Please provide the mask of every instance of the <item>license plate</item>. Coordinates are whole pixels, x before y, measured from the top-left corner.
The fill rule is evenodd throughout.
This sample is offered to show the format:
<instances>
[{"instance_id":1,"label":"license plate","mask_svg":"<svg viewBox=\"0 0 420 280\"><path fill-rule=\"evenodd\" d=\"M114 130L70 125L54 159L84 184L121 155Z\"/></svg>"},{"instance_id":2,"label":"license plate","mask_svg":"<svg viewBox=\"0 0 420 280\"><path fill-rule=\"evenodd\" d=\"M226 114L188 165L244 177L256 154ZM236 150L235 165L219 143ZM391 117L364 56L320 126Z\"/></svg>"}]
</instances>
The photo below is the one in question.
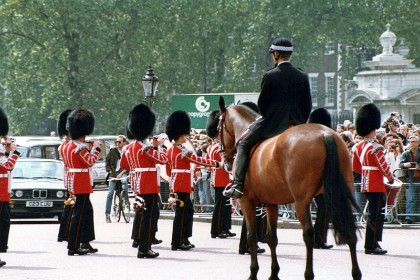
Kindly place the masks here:
<instances>
[{"instance_id":1,"label":"license plate","mask_svg":"<svg viewBox=\"0 0 420 280\"><path fill-rule=\"evenodd\" d=\"M51 201L26 201L26 207L53 207L53 202Z\"/></svg>"}]
</instances>

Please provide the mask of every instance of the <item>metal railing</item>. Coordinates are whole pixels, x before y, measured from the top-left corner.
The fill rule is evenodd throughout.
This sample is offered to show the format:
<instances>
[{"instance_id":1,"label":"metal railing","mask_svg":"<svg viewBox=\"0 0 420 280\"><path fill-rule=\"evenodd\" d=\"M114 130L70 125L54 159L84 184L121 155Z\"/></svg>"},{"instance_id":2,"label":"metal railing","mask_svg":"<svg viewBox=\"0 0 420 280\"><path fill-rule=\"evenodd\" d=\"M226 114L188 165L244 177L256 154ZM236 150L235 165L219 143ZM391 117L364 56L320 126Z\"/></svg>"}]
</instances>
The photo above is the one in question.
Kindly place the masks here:
<instances>
[{"instance_id":1,"label":"metal railing","mask_svg":"<svg viewBox=\"0 0 420 280\"><path fill-rule=\"evenodd\" d=\"M407 174L403 177L398 178L403 182L401 188L397 189L393 189L387 192L387 204L384 210L385 216L385 223L390 224L399 224L405 226L411 226L411 224L406 224L405 220L407 217L414 222L417 218L418 222L412 224L415 225L420 226L420 182L409 183ZM354 183L354 196L363 213L354 212L355 220L363 225L365 225L368 213L367 201L365 195L360 190L360 183ZM285 205L279 205L279 220L286 221L297 221L294 204L289 204ZM214 209L214 204L208 204L200 205L199 201L197 197L196 189L191 196L194 196L193 201L196 209ZM233 217L238 216L242 216L239 203L231 199L229 203L232 205L232 209ZM161 186L162 203L164 206L168 204L167 201L168 193L167 186ZM311 206L311 210L313 221L315 220L317 207L314 201ZM400 170L407 171L407 169L398 169L393 172ZM208 213L212 211L205 211Z\"/></svg>"}]
</instances>

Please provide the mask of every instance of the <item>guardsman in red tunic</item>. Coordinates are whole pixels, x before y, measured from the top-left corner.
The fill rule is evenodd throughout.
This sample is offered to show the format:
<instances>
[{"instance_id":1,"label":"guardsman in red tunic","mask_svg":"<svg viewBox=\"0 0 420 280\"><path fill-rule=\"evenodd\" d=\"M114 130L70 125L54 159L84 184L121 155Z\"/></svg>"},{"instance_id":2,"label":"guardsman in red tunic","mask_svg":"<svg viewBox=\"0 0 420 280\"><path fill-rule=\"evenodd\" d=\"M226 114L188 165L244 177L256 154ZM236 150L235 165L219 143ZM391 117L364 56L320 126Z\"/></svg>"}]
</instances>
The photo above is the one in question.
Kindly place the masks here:
<instances>
[{"instance_id":1,"label":"guardsman in red tunic","mask_svg":"<svg viewBox=\"0 0 420 280\"><path fill-rule=\"evenodd\" d=\"M17 158L18 160L19 153L17 150L17 145L13 143L12 139L7 137L8 129L9 129L7 117L3 110L0 107L0 141L1 139L0 148L0 253L6 253L7 251L8 240L10 228L10 194L11 172L14 168ZM6 262L0 260L0 267L4 266Z\"/></svg>"},{"instance_id":2,"label":"guardsman in red tunic","mask_svg":"<svg viewBox=\"0 0 420 280\"><path fill-rule=\"evenodd\" d=\"M230 232L231 226L232 205L229 202L229 198L225 197L223 194L225 187L230 181L229 173L222 168L216 169L217 168L212 168L210 183L215 191L215 204L212 216L211 231L211 237L214 238L218 237L223 238L236 236L236 234ZM208 136L213 139L213 143L208 149L207 158L221 162L222 161L221 152L221 145L219 133L217 129L220 115L218 110L210 113L210 114L207 120L206 131Z\"/></svg>"},{"instance_id":3,"label":"guardsman in red tunic","mask_svg":"<svg viewBox=\"0 0 420 280\"><path fill-rule=\"evenodd\" d=\"M177 196L175 215L173 225L173 229L171 245L171 250L189 250L195 246L189 242L188 238L192 236L192 232L194 208L191 199L193 175L191 168L191 164L202 166L221 168L220 162L199 157L189 150L183 145L186 141L186 137L190 134L191 122L187 113L183 111L176 111L168 117L166 125L166 133L170 141L175 140L174 145L167 150L168 160L166 167L167 174L170 175L170 187Z\"/></svg>"},{"instance_id":4,"label":"guardsman in red tunic","mask_svg":"<svg viewBox=\"0 0 420 280\"><path fill-rule=\"evenodd\" d=\"M64 164L64 184L67 190L68 189L67 172L67 162L63 158L63 152L66 146L70 142L69 140L70 136L66 128L67 116L71 113L72 109L67 109L61 113L58 120L57 125L58 136L64 140L58 149L60 156L63 160ZM59 231L57 240L58 242L67 241L68 237L73 206L70 202L69 197L70 199L71 195L69 191L67 191L67 199L64 208L60 223Z\"/></svg>"},{"instance_id":5,"label":"guardsman in red tunic","mask_svg":"<svg viewBox=\"0 0 420 280\"><path fill-rule=\"evenodd\" d=\"M153 143L148 143L148 136L152 134L155 124L155 115L147 105L143 104L139 104L133 108L129 114L127 127L131 135L135 138L134 142L126 147L122 155L120 165L125 171L131 171L131 185L136 195L136 200L142 202L142 207L138 208L135 214L135 220L133 224L133 244L138 245L138 258L155 258L160 254L150 249L155 237L159 211L158 209L160 178L157 164L166 164L167 161L166 150L162 148L163 142L159 143L157 137L153 137Z\"/></svg>"},{"instance_id":6,"label":"guardsman in red tunic","mask_svg":"<svg viewBox=\"0 0 420 280\"><path fill-rule=\"evenodd\" d=\"M369 215L367 223L365 241L365 254L375 254L379 255L386 254L386 250L382 249L378 242L382 240L383 225L385 216L384 211L386 203L386 190L384 180L385 176L392 185L393 179L392 172L385 159L384 154L384 147L375 141L375 130L379 128L381 124L381 115L379 109L372 103L362 106L357 114L356 121L356 130L359 135L364 136L364 140L360 142L354 147L353 170L362 175L361 186L361 190L365 195L369 203Z\"/></svg>"},{"instance_id":7,"label":"guardsman in red tunic","mask_svg":"<svg viewBox=\"0 0 420 280\"><path fill-rule=\"evenodd\" d=\"M91 168L97 160L100 152L100 141L93 141L93 147L90 151L88 145L85 140L85 136L91 134L94 128L94 118L93 113L84 108L72 111L67 118L67 129L72 139L63 149L63 160L66 162L68 170L67 176L69 192L75 195L76 201L73 207L73 214L71 218L68 240L68 255L83 255L89 253L96 253L98 250L92 247L89 242L95 239L93 215L93 208L90 199L90 194L93 193L93 176Z\"/></svg>"}]
</instances>

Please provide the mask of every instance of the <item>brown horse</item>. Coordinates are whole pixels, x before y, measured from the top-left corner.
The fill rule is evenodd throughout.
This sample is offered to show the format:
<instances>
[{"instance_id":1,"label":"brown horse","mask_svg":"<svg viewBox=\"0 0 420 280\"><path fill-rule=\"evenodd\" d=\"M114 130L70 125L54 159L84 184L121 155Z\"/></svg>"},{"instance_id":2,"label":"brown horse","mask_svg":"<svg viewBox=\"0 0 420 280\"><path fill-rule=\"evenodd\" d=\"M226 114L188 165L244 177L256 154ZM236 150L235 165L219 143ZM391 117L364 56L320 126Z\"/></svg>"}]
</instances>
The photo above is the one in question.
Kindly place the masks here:
<instances>
[{"instance_id":1,"label":"brown horse","mask_svg":"<svg viewBox=\"0 0 420 280\"><path fill-rule=\"evenodd\" d=\"M246 222L248 233L248 243L251 253L250 279L257 279L258 265L256 249L257 245L255 209L258 203L264 203L267 210L268 225L267 234L267 242L271 251L271 275L269 279L277 279L280 268L277 260L276 249L278 243L277 234L278 204L284 204L295 203L297 216L302 226L307 257L306 262L305 279L314 279L313 260L314 232L311 219L310 206L314 196L323 191L327 209L331 212L335 239L337 244L348 244L350 249L352 264L352 275L354 279L361 279L362 275L357 260L356 251L357 235L352 210L352 205L359 209L353 197L353 174L348 150L345 144L337 133L327 127L317 124L303 124L288 129L280 135L267 139L261 143L253 150L244 183L244 192L240 203ZM226 108L222 96L219 101L220 116L219 127L225 163L229 169L232 165L237 143L243 133L258 115L247 107L242 105L236 105Z\"/></svg>"}]
</instances>

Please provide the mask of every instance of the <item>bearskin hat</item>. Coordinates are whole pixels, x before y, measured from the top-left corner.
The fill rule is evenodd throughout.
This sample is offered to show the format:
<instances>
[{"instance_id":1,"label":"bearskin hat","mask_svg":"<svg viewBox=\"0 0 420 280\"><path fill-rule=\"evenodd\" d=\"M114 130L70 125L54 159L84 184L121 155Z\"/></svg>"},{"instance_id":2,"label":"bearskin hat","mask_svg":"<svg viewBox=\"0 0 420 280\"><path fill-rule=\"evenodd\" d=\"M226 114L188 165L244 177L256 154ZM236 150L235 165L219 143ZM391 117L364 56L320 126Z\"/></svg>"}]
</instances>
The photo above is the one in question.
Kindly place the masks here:
<instances>
[{"instance_id":1,"label":"bearskin hat","mask_svg":"<svg viewBox=\"0 0 420 280\"><path fill-rule=\"evenodd\" d=\"M167 134L170 141L175 140L176 140L182 135L188 135L190 134L191 126L191 121L188 115L185 111L174 111L168 118L166 123L165 132Z\"/></svg>"},{"instance_id":2,"label":"bearskin hat","mask_svg":"<svg viewBox=\"0 0 420 280\"><path fill-rule=\"evenodd\" d=\"M311 112L310 117L309 115L308 123L314 123L321 124L330 128L331 128L332 124L331 117L330 113L324 108L318 108Z\"/></svg>"},{"instance_id":3,"label":"bearskin hat","mask_svg":"<svg viewBox=\"0 0 420 280\"><path fill-rule=\"evenodd\" d=\"M71 109L67 109L61 113L57 122L57 128L58 136L61 138L69 134L69 133L66 127L67 119L72 110Z\"/></svg>"},{"instance_id":4,"label":"bearskin hat","mask_svg":"<svg viewBox=\"0 0 420 280\"><path fill-rule=\"evenodd\" d=\"M239 103L239 105L242 105L247 107L259 114L260 113L259 110L258 105L255 103L250 101L247 101Z\"/></svg>"},{"instance_id":5,"label":"bearskin hat","mask_svg":"<svg viewBox=\"0 0 420 280\"><path fill-rule=\"evenodd\" d=\"M217 129L218 127L220 114L219 110L213 110L209 115L207 119L206 127L206 131L207 135L211 138L215 138L216 137L218 133Z\"/></svg>"},{"instance_id":6,"label":"bearskin hat","mask_svg":"<svg viewBox=\"0 0 420 280\"><path fill-rule=\"evenodd\" d=\"M5 136L7 135L9 130L8 119L6 113L2 110L4 109L0 108L0 136Z\"/></svg>"},{"instance_id":7,"label":"bearskin hat","mask_svg":"<svg viewBox=\"0 0 420 280\"><path fill-rule=\"evenodd\" d=\"M92 133L94 128L95 118L92 112L85 108L79 108L81 109L76 109L72 111L69 115L67 119L66 127L72 139L75 140L83 136L88 135Z\"/></svg>"},{"instance_id":8,"label":"bearskin hat","mask_svg":"<svg viewBox=\"0 0 420 280\"><path fill-rule=\"evenodd\" d=\"M128 125L129 120L127 118L127 125L125 126L126 134L127 139L133 140L134 138L134 137L129 130Z\"/></svg>"},{"instance_id":9,"label":"bearskin hat","mask_svg":"<svg viewBox=\"0 0 420 280\"><path fill-rule=\"evenodd\" d=\"M152 134L155 125L156 119L155 115L151 109L144 103L140 103L133 108L130 112L128 117L127 126L129 132L134 139L139 140L143 140Z\"/></svg>"},{"instance_id":10,"label":"bearskin hat","mask_svg":"<svg viewBox=\"0 0 420 280\"><path fill-rule=\"evenodd\" d=\"M359 111L357 112L356 121L355 123L356 127L357 134L361 136L365 136L371 132L371 131L379 128L381 124L381 115L380 111L378 107L372 103L370 103L361 107Z\"/></svg>"}]
</instances>

